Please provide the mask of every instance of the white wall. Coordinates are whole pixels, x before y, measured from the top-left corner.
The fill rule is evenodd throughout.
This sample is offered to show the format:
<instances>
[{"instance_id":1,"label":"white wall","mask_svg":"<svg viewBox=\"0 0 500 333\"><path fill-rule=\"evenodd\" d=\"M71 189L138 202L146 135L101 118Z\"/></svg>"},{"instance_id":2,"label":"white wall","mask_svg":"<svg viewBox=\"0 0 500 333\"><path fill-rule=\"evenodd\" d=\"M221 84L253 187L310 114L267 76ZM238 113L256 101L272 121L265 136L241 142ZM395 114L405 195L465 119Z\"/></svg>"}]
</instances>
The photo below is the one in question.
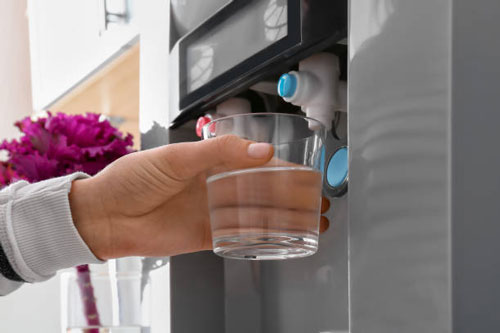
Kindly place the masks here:
<instances>
[{"instance_id":1,"label":"white wall","mask_svg":"<svg viewBox=\"0 0 500 333\"><path fill-rule=\"evenodd\" d=\"M12 124L16 121L32 113L32 107L30 73L30 61L28 23L26 15L26 0L0 0L0 38L2 45L0 56L0 139L12 138L20 134ZM0 297L0 332L57 332L59 328L59 285L57 279L53 279L44 283L24 286L16 292L6 297Z\"/></svg>"},{"instance_id":2,"label":"white wall","mask_svg":"<svg viewBox=\"0 0 500 333\"><path fill-rule=\"evenodd\" d=\"M137 6L136 11L138 23L140 27L140 41L141 45L140 56L140 129L141 133L147 132L151 127L154 121L158 122L161 126L168 126L169 121L168 117L169 101L169 66L168 62L169 50L169 0L149 0L141 2L141 6Z\"/></svg>"},{"instance_id":3,"label":"white wall","mask_svg":"<svg viewBox=\"0 0 500 333\"><path fill-rule=\"evenodd\" d=\"M0 140L16 136L18 132L13 123L24 116L29 115L32 111L30 72L29 37L28 32L28 24L26 14L26 0L0 0L0 40L2 44L0 55Z\"/></svg>"},{"instance_id":4,"label":"white wall","mask_svg":"<svg viewBox=\"0 0 500 333\"><path fill-rule=\"evenodd\" d=\"M101 0L28 0L30 20L30 32L32 63L33 104L36 111L40 111L60 97L118 51L137 34L133 16L130 24L122 26L115 26L108 30L104 30L104 11Z\"/></svg>"},{"instance_id":5,"label":"white wall","mask_svg":"<svg viewBox=\"0 0 500 333\"><path fill-rule=\"evenodd\" d=\"M59 278L57 277L42 283L30 285L25 285L13 293L7 296L0 297L0 332L8 333L13 332L27 333L34 332L60 332L60 321Z\"/></svg>"}]
</instances>

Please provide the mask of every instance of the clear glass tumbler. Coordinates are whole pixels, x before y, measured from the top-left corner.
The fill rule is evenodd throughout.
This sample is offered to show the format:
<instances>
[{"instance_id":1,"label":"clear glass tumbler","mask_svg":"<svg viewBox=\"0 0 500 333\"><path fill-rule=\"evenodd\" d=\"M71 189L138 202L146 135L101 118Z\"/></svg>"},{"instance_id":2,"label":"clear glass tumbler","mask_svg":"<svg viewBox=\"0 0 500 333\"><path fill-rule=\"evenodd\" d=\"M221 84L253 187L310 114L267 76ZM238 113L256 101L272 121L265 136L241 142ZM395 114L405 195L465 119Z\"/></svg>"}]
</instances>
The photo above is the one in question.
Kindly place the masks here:
<instances>
[{"instance_id":1,"label":"clear glass tumbler","mask_svg":"<svg viewBox=\"0 0 500 333\"><path fill-rule=\"evenodd\" d=\"M326 133L324 126L316 120L298 115L270 113L252 113L220 118L205 125L203 129L203 138L208 139L231 134L251 141L270 143L274 149L274 156L267 164L258 167L234 170L212 170L207 179L208 200L214 252L222 257L239 259L262 260L283 259L304 257L314 254L318 247L319 224L322 186L321 153Z\"/></svg>"}]
</instances>

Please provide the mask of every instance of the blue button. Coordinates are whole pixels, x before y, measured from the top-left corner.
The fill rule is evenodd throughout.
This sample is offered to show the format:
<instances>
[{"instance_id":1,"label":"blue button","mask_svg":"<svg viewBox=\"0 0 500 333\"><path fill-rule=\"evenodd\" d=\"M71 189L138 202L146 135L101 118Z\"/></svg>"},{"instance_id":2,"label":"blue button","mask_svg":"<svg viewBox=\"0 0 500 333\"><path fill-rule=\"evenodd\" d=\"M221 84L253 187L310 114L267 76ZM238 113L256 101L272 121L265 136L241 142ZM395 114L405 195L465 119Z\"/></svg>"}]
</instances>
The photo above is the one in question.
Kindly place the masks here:
<instances>
[{"instance_id":1,"label":"blue button","mask_svg":"<svg viewBox=\"0 0 500 333\"><path fill-rule=\"evenodd\" d=\"M337 187L343 184L347 177L348 173L348 150L346 146L337 150L331 158L328 164L327 171L327 181L329 185L333 187Z\"/></svg>"},{"instance_id":2,"label":"blue button","mask_svg":"<svg viewBox=\"0 0 500 333\"><path fill-rule=\"evenodd\" d=\"M295 75L291 74L283 74L280 78L278 84L278 92L279 96L286 98L292 97L294 95L297 88L297 79Z\"/></svg>"}]
</instances>

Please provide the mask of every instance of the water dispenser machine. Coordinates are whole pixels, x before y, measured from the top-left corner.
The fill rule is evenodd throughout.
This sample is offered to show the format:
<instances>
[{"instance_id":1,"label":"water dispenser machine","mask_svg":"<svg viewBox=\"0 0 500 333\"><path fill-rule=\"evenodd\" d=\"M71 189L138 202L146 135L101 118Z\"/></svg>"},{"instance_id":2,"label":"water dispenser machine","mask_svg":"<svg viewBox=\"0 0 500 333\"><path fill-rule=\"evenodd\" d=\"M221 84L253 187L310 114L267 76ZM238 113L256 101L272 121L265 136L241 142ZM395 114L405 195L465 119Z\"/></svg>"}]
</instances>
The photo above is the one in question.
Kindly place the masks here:
<instances>
[{"instance_id":1,"label":"water dispenser machine","mask_svg":"<svg viewBox=\"0 0 500 333\"><path fill-rule=\"evenodd\" d=\"M280 261L253 261L222 259L209 251L172 257L169 264L171 332L284 333L447 332L500 332L500 320L495 311L500 305L498 282L500 271L496 254L500 247L493 236L500 229L499 213L490 202L500 190L486 181L500 163L498 157L491 157L491 165L478 168L473 158L484 157L478 153L500 137L491 125L500 115L470 109L479 106L465 96L481 98L481 107L490 110L500 107L500 100L488 88L498 71L493 57L479 55L474 41L484 36L483 29L499 28L495 20L488 20L488 10L500 12L499 5L475 5L465 0L424 1L398 0L231 0L189 1L170 0L169 91L168 127L162 131L158 125L143 133L143 149L159 145L200 139L201 128L212 119L241 113L266 112L307 115L320 121L328 130L326 146L322 153L323 193L332 203L327 214L331 226L320 236L318 253L306 258ZM488 44L490 54L500 54L500 47ZM467 79L464 75L478 78L483 75L481 83ZM470 17L479 19L470 26ZM472 188L478 182L485 188Z\"/></svg>"}]
</instances>

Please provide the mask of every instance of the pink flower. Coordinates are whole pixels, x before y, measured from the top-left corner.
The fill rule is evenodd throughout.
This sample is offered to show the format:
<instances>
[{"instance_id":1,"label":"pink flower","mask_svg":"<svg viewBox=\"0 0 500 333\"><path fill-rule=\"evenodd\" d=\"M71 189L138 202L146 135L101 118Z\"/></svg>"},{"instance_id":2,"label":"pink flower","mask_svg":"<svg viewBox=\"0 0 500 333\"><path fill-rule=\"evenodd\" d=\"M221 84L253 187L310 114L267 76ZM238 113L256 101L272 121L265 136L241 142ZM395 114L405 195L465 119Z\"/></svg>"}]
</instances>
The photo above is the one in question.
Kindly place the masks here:
<instances>
[{"instance_id":1,"label":"pink flower","mask_svg":"<svg viewBox=\"0 0 500 333\"><path fill-rule=\"evenodd\" d=\"M12 168L12 167L13 166L6 162L0 162L0 189L5 186L16 181L21 179L22 178L18 175L16 173Z\"/></svg>"},{"instance_id":2,"label":"pink flower","mask_svg":"<svg viewBox=\"0 0 500 333\"><path fill-rule=\"evenodd\" d=\"M85 115L67 115L60 113L54 115L49 112L47 117L34 120L28 117L15 124L24 135L18 140L5 141L0 144L0 149L7 150L9 154L9 162L14 172L30 181L34 182L75 172L80 171L93 175L118 158L132 152L132 135L128 134L125 136L115 128L106 120L101 120L100 115L89 113Z\"/></svg>"}]
</instances>

